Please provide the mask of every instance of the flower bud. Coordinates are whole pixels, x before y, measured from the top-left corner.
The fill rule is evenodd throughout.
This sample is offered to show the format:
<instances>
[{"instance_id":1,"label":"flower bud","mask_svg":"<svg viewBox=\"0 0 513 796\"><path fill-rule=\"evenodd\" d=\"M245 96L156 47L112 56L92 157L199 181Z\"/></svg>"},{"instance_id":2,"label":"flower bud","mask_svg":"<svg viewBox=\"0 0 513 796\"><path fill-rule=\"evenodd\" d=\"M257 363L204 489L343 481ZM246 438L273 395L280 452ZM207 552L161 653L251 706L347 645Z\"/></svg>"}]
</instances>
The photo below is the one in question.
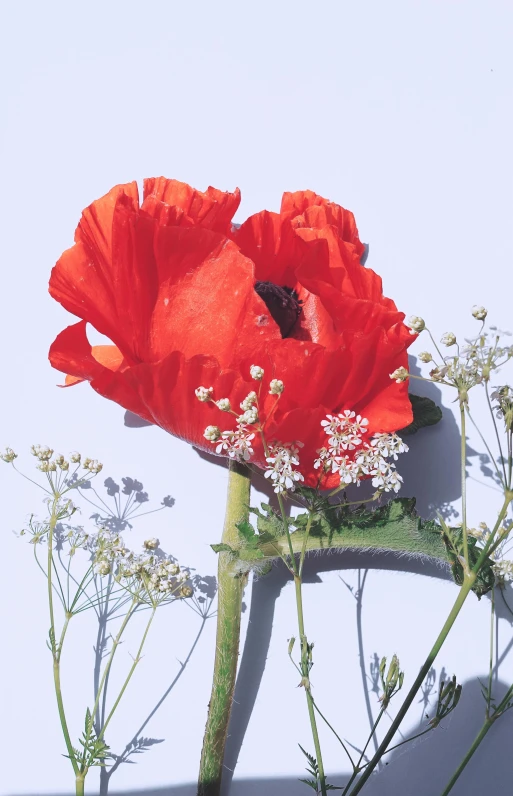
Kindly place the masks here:
<instances>
[{"instance_id":1,"label":"flower bud","mask_svg":"<svg viewBox=\"0 0 513 796\"><path fill-rule=\"evenodd\" d=\"M192 596L193 592L192 588L186 585L185 585L180 588L180 596L184 598L188 598Z\"/></svg>"},{"instance_id":2,"label":"flower bud","mask_svg":"<svg viewBox=\"0 0 513 796\"><path fill-rule=\"evenodd\" d=\"M261 381L264 375L264 369L257 365L251 365L250 370L250 374L253 379L259 381Z\"/></svg>"},{"instance_id":3,"label":"flower bud","mask_svg":"<svg viewBox=\"0 0 513 796\"><path fill-rule=\"evenodd\" d=\"M487 315L487 310L482 306L475 305L472 309L472 313L473 317L480 321L484 321L486 319Z\"/></svg>"},{"instance_id":4,"label":"flower bud","mask_svg":"<svg viewBox=\"0 0 513 796\"><path fill-rule=\"evenodd\" d=\"M253 405L257 402L257 393L252 390L240 404L240 408L245 411L251 409Z\"/></svg>"},{"instance_id":5,"label":"flower bud","mask_svg":"<svg viewBox=\"0 0 513 796\"><path fill-rule=\"evenodd\" d=\"M215 403L220 410L229 412L231 410L231 406L230 401L228 398L224 398L219 400Z\"/></svg>"},{"instance_id":6,"label":"flower bud","mask_svg":"<svg viewBox=\"0 0 513 796\"><path fill-rule=\"evenodd\" d=\"M431 362L433 358L431 353L426 351L424 351L419 353L418 358L421 362L427 363Z\"/></svg>"},{"instance_id":7,"label":"flower bud","mask_svg":"<svg viewBox=\"0 0 513 796\"><path fill-rule=\"evenodd\" d=\"M80 464L81 462L81 454L77 452L74 452L70 454L70 461L75 464Z\"/></svg>"},{"instance_id":8,"label":"flower bud","mask_svg":"<svg viewBox=\"0 0 513 796\"><path fill-rule=\"evenodd\" d=\"M154 550L158 548L160 543L159 539L157 538L151 538L144 541L143 545L146 550Z\"/></svg>"},{"instance_id":9,"label":"flower bud","mask_svg":"<svg viewBox=\"0 0 513 796\"><path fill-rule=\"evenodd\" d=\"M208 441L212 442L216 442L220 438L221 434L219 427L212 425L206 427L203 435Z\"/></svg>"},{"instance_id":10,"label":"flower bud","mask_svg":"<svg viewBox=\"0 0 513 796\"><path fill-rule=\"evenodd\" d=\"M251 425L255 424L258 420L258 411L256 407L252 407L242 414L237 418L240 425Z\"/></svg>"},{"instance_id":11,"label":"flower bud","mask_svg":"<svg viewBox=\"0 0 513 796\"><path fill-rule=\"evenodd\" d=\"M442 336L441 341L442 344L449 347L455 344L456 344L456 336L455 334L451 332L447 332Z\"/></svg>"},{"instance_id":12,"label":"flower bud","mask_svg":"<svg viewBox=\"0 0 513 796\"><path fill-rule=\"evenodd\" d=\"M409 377L408 371L405 367L401 366L394 371L389 375L390 379L394 380L399 383L406 381Z\"/></svg>"},{"instance_id":13,"label":"flower bud","mask_svg":"<svg viewBox=\"0 0 513 796\"><path fill-rule=\"evenodd\" d=\"M201 386L195 389L195 394L197 399L202 402L208 402L211 398L213 391L213 387L207 388Z\"/></svg>"},{"instance_id":14,"label":"flower bud","mask_svg":"<svg viewBox=\"0 0 513 796\"><path fill-rule=\"evenodd\" d=\"M109 561L104 559L99 561L96 569L97 573L101 576L105 576L111 573L111 565Z\"/></svg>"},{"instance_id":15,"label":"flower bud","mask_svg":"<svg viewBox=\"0 0 513 796\"><path fill-rule=\"evenodd\" d=\"M269 394L274 395L278 395L282 393L284 389L284 385L282 380L276 379L272 379L270 385Z\"/></svg>"},{"instance_id":16,"label":"flower bud","mask_svg":"<svg viewBox=\"0 0 513 796\"><path fill-rule=\"evenodd\" d=\"M12 463L17 456L17 455L11 448L7 447L6 448L4 452L5 453L0 454L0 459L7 463Z\"/></svg>"},{"instance_id":17,"label":"flower bud","mask_svg":"<svg viewBox=\"0 0 513 796\"><path fill-rule=\"evenodd\" d=\"M425 321L421 317L417 316L411 316L408 320L406 325L410 327L410 334L417 334L421 332L425 329Z\"/></svg>"}]
</instances>

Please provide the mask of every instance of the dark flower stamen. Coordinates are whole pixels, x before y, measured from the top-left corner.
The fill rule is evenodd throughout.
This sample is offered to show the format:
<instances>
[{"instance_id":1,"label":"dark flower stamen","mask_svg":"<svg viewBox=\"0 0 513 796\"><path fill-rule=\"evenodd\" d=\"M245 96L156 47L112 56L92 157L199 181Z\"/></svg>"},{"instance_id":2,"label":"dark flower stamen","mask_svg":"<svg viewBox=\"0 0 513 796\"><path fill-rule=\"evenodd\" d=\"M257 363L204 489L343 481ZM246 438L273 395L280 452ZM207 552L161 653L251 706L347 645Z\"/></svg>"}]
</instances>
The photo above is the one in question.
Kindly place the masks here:
<instances>
[{"instance_id":1,"label":"dark flower stamen","mask_svg":"<svg viewBox=\"0 0 513 796\"><path fill-rule=\"evenodd\" d=\"M298 299L296 291L289 287L277 285L269 281L257 281L255 285L255 290L266 305L273 319L279 327L283 339L289 336L302 311L302 301Z\"/></svg>"}]
</instances>

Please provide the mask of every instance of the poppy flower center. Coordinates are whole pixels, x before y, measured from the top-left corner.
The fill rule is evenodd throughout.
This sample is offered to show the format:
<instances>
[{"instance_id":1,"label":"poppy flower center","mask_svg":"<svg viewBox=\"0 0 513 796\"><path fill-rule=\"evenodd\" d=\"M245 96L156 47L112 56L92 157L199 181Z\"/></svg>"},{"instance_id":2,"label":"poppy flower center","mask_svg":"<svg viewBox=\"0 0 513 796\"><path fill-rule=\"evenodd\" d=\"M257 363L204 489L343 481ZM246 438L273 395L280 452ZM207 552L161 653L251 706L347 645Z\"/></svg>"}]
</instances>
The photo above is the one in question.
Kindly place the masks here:
<instances>
[{"instance_id":1,"label":"poppy flower center","mask_svg":"<svg viewBox=\"0 0 513 796\"><path fill-rule=\"evenodd\" d=\"M277 285L269 281L257 281L254 288L256 292L265 303L273 319L279 326L282 338L289 337L302 311L302 301L298 299L296 291L289 287Z\"/></svg>"}]
</instances>

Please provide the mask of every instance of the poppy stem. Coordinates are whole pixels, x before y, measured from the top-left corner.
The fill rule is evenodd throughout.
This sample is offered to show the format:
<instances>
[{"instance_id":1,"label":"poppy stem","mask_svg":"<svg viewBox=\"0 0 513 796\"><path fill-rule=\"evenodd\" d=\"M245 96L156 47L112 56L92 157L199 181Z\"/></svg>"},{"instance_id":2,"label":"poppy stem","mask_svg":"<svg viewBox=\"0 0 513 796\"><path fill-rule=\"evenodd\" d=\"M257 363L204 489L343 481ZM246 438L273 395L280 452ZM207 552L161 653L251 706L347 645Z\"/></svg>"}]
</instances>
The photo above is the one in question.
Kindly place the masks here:
<instances>
[{"instance_id":1,"label":"poppy stem","mask_svg":"<svg viewBox=\"0 0 513 796\"><path fill-rule=\"evenodd\" d=\"M227 552L220 552L218 564L218 599L216 648L212 689L202 751L198 783L198 796L218 796L221 785L224 755L236 677L239 647L242 600L244 588L247 582L247 574L234 569L231 555ZM227 501L222 542L236 548L240 541L236 523L249 517L251 473L246 465L230 459Z\"/></svg>"}]
</instances>

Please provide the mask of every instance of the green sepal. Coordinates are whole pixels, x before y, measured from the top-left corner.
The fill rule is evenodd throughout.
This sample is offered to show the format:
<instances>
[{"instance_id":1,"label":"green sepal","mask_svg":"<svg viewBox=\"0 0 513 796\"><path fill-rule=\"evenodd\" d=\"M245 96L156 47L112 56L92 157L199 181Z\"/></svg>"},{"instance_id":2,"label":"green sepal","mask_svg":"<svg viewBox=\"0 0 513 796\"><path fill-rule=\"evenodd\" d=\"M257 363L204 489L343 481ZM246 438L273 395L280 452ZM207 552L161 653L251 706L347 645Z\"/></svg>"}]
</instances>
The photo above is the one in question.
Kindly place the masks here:
<instances>
[{"instance_id":1,"label":"green sepal","mask_svg":"<svg viewBox=\"0 0 513 796\"><path fill-rule=\"evenodd\" d=\"M413 420L409 425L398 431L399 436L410 435L415 433L421 428L437 424L442 418L442 410L430 399L424 396L418 396L410 393L409 398L411 403L413 414Z\"/></svg>"}]
</instances>

